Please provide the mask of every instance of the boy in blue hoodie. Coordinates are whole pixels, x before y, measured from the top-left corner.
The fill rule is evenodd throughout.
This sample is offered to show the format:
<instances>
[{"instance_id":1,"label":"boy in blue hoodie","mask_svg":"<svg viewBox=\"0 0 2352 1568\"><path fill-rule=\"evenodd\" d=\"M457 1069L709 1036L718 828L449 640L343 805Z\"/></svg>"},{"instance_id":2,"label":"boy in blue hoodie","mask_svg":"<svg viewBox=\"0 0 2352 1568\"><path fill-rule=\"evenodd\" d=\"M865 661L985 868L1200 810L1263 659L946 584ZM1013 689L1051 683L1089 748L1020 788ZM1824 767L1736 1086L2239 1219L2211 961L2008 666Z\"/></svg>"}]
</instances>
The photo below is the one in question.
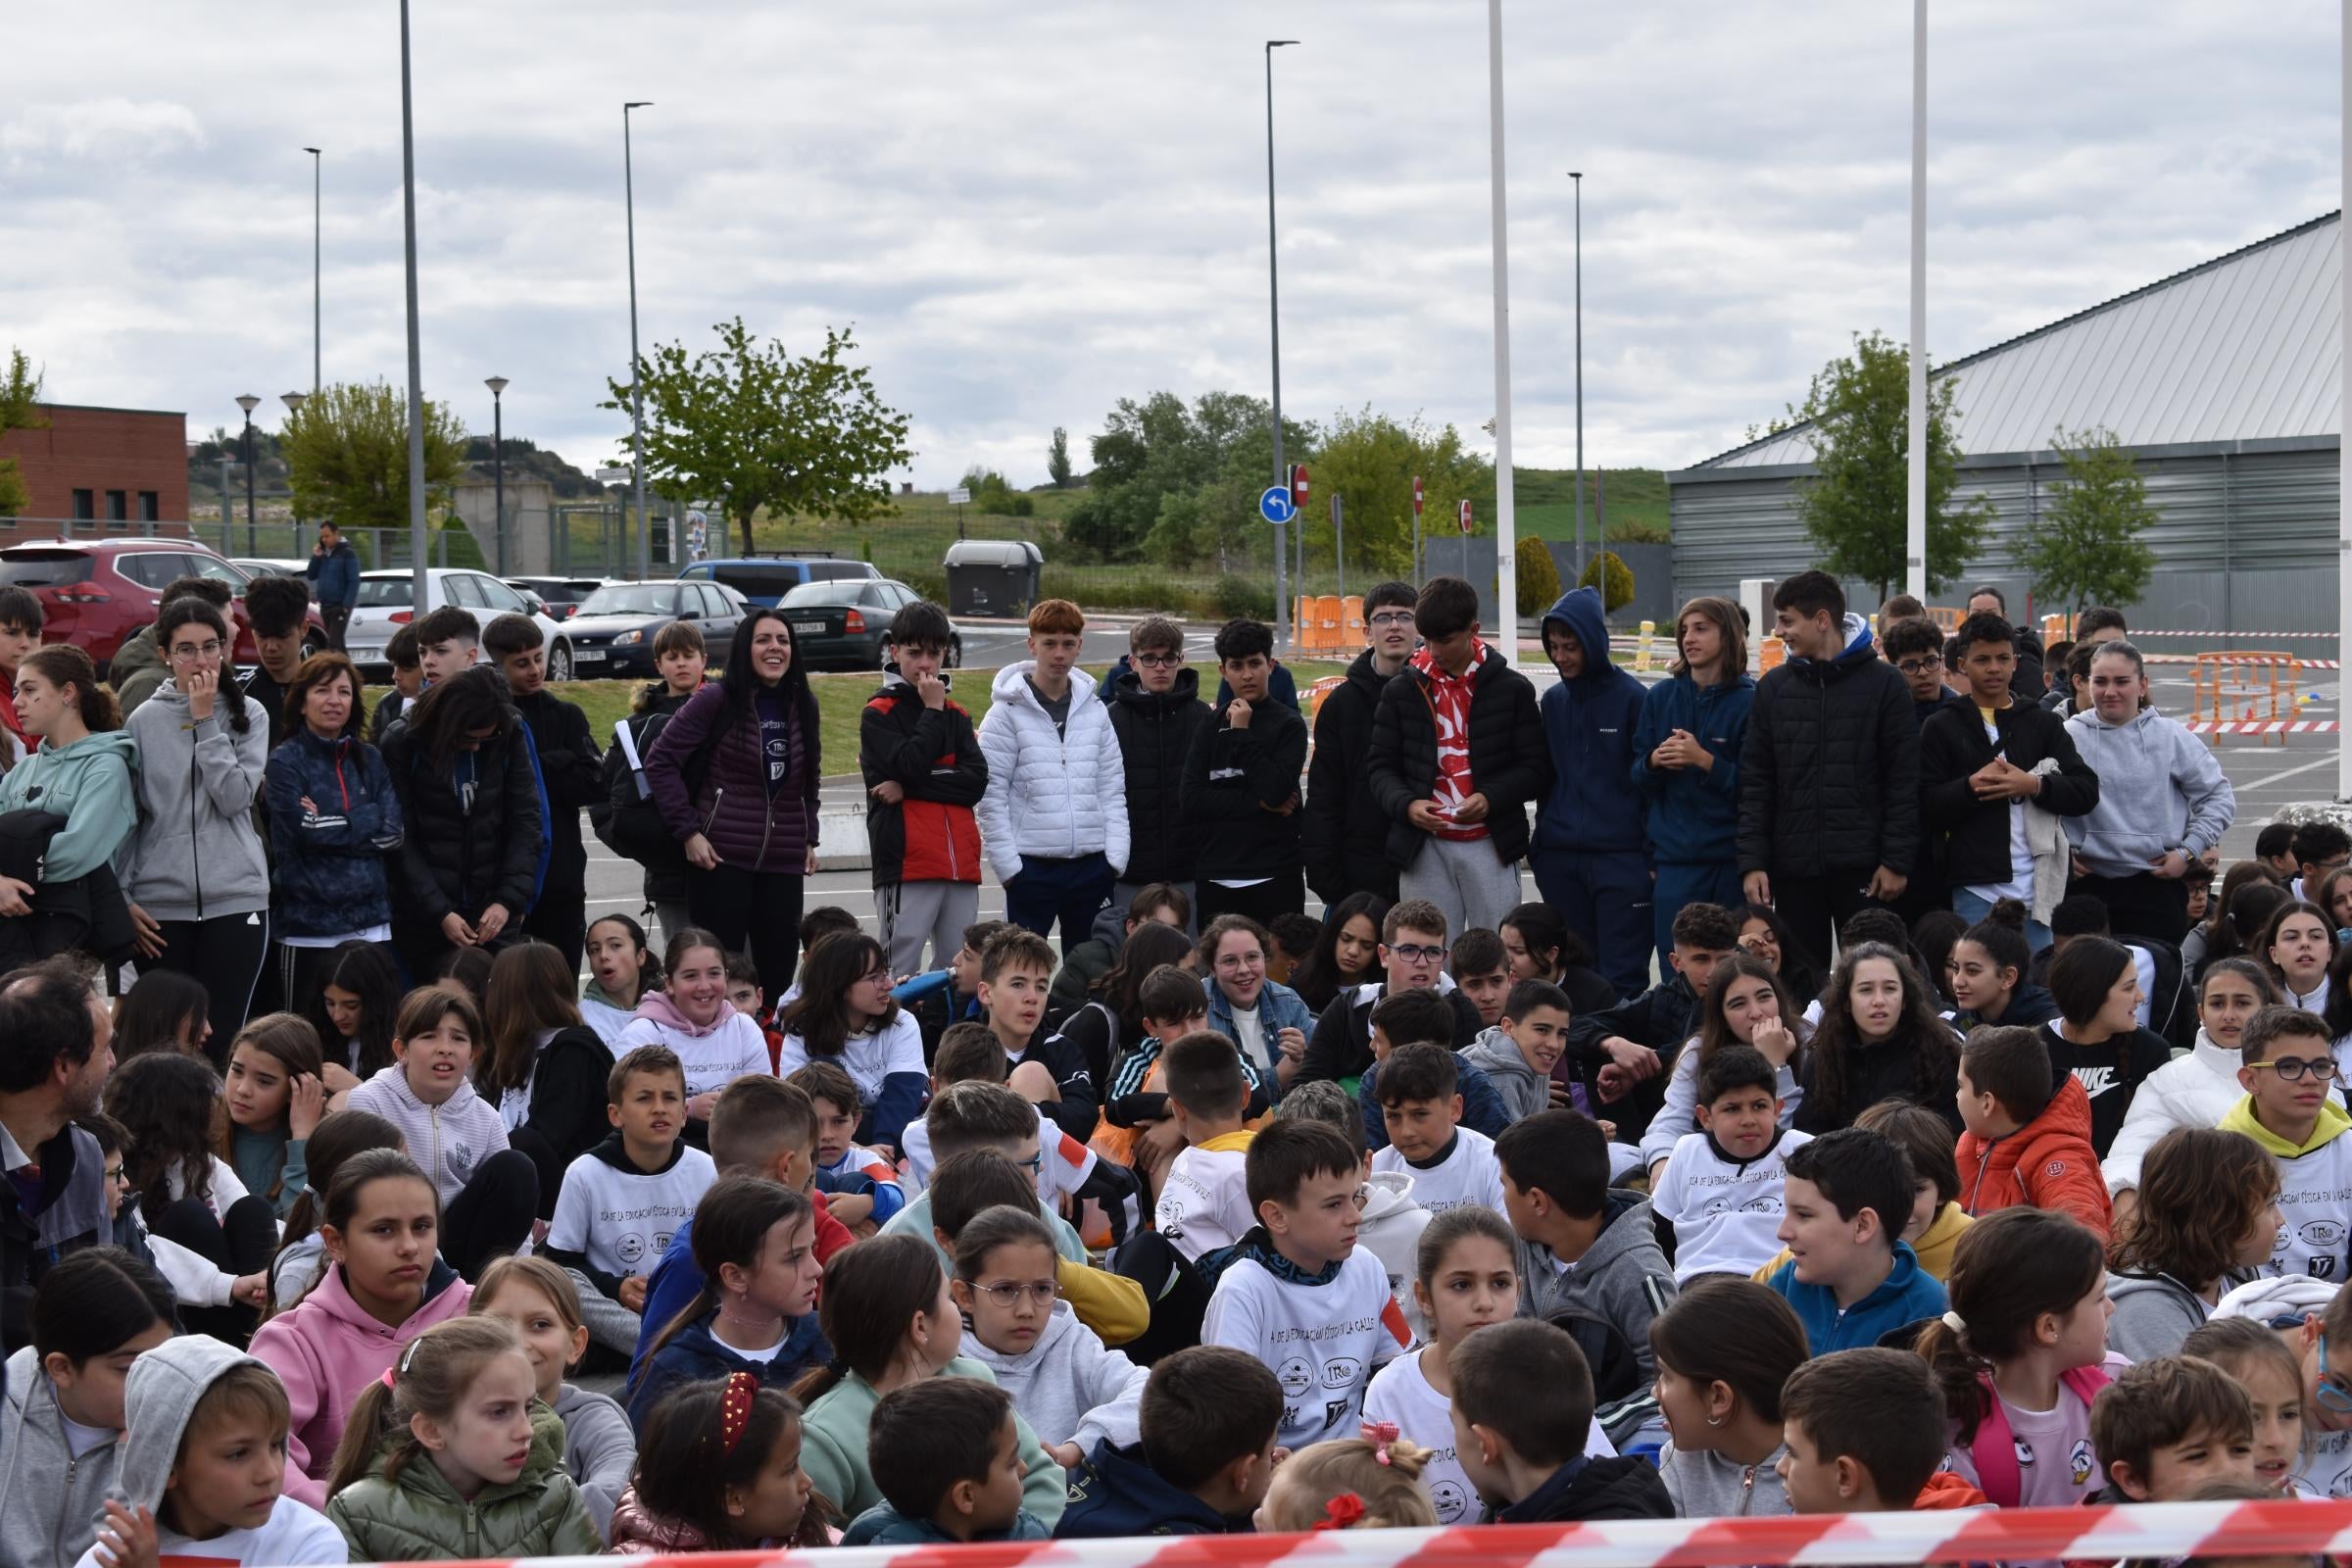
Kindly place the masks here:
<instances>
[{"instance_id":1,"label":"boy in blue hoodie","mask_svg":"<svg viewBox=\"0 0 2352 1568\"><path fill-rule=\"evenodd\" d=\"M1679 909L1696 903L1736 908L1745 903L1737 857L1739 762L1756 681L1746 673L1745 634L1736 606L1727 600L1711 597L1692 599L1681 609L1676 627L1677 656L1668 678L1645 692L1633 740L1632 778L1644 803L1648 849L1653 860L1652 934L1663 974L1672 947L1672 924Z\"/></svg>"},{"instance_id":2,"label":"boy in blue hoodie","mask_svg":"<svg viewBox=\"0 0 2352 1568\"><path fill-rule=\"evenodd\" d=\"M1054 1530L1056 1540L1245 1533L1271 1481L1285 1395L1273 1372L1254 1356L1225 1347L1201 1346L1179 1350L1155 1363L1140 1400L1140 1444L1120 1449L1104 1439L1069 1477L1066 1510Z\"/></svg>"},{"instance_id":3,"label":"boy in blue hoodie","mask_svg":"<svg viewBox=\"0 0 2352 1568\"><path fill-rule=\"evenodd\" d=\"M1540 811L1529 858L1541 895L1597 956L1596 966L1623 996L1642 991L1650 973L1652 888L1645 843L1644 801L1634 775L1636 734L1646 697L1642 683L1613 663L1599 591L1587 587L1564 594L1542 620L1542 644L1562 679L1540 699L1541 719L1551 765L1551 786Z\"/></svg>"},{"instance_id":4,"label":"boy in blue hoodie","mask_svg":"<svg viewBox=\"0 0 2352 1568\"><path fill-rule=\"evenodd\" d=\"M1828 1133L1788 1154L1785 1167L1785 1215L1777 1237L1793 1254L1767 1282L1791 1304L1804 1327L1814 1356L1876 1345L1889 1332L1942 1314L1948 1304L1944 1286L1921 1269L1911 1247L1898 1239L1912 1212L1913 1185L1909 1164L1899 1147L1882 1135L1859 1127Z\"/></svg>"}]
</instances>

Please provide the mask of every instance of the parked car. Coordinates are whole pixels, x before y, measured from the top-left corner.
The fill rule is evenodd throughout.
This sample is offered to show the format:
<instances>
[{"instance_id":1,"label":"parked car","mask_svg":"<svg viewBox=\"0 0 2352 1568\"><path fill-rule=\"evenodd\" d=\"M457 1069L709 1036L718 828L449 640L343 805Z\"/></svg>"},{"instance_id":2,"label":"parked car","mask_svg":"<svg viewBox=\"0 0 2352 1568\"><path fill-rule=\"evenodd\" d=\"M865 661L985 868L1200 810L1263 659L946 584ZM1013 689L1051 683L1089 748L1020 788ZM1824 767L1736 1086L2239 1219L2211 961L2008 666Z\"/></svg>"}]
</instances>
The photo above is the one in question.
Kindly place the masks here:
<instances>
[{"instance_id":1,"label":"parked car","mask_svg":"<svg viewBox=\"0 0 2352 1568\"><path fill-rule=\"evenodd\" d=\"M391 669L383 649L398 627L414 619L414 573L406 568L363 571L357 604L346 629L346 650L365 675L386 675ZM500 613L532 613L521 594L487 572L459 568L427 568L427 611L453 604L471 612L483 625ZM547 614L533 613L546 639L548 679L565 682L573 677L572 649L562 625Z\"/></svg>"},{"instance_id":2,"label":"parked car","mask_svg":"<svg viewBox=\"0 0 2352 1568\"><path fill-rule=\"evenodd\" d=\"M579 603L606 583L604 579L543 576L517 576L503 579L508 585L538 598L551 617L560 620L567 619L575 612Z\"/></svg>"},{"instance_id":3,"label":"parked car","mask_svg":"<svg viewBox=\"0 0 2352 1568\"><path fill-rule=\"evenodd\" d=\"M208 576L227 581L232 587L231 614L236 630L233 662L250 666L259 658L242 609L247 573L194 539L153 538L30 541L0 550L0 581L28 589L44 608L43 642L71 642L88 652L103 678L122 643L153 621L165 586L182 576ZM314 606L307 613L305 652L327 646L323 622Z\"/></svg>"},{"instance_id":4,"label":"parked car","mask_svg":"<svg viewBox=\"0 0 2352 1568\"><path fill-rule=\"evenodd\" d=\"M875 580L881 575L870 563L826 557L787 558L755 557L700 561L679 572L680 580L710 580L735 589L753 605L775 607L786 592L805 583L845 579Z\"/></svg>"},{"instance_id":5,"label":"parked car","mask_svg":"<svg viewBox=\"0 0 2352 1568\"><path fill-rule=\"evenodd\" d=\"M720 584L689 581L608 584L587 597L564 627L571 643L574 667L579 677L653 677L658 674L654 645L661 630L674 620L694 620L701 628L712 667L723 666L727 646L750 606L741 594Z\"/></svg>"},{"instance_id":6,"label":"parked car","mask_svg":"<svg viewBox=\"0 0 2352 1568\"><path fill-rule=\"evenodd\" d=\"M880 669L884 662L883 643L896 611L921 597L902 582L879 579L812 581L786 592L778 607L792 628L797 653L808 668ZM955 668L962 663L961 634L953 628L946 664Z\"/></svg>"},{"instance_id":7,"label":"parked car","mask_svg":"<svg viewBox=\"0 0 2352 1568\"><path fill-rule=\"evenodd\" d=\"M231 563L251 577L269 574L307 578L308 561L285 558L229 558Z\"/></svg>"}]
</instances>

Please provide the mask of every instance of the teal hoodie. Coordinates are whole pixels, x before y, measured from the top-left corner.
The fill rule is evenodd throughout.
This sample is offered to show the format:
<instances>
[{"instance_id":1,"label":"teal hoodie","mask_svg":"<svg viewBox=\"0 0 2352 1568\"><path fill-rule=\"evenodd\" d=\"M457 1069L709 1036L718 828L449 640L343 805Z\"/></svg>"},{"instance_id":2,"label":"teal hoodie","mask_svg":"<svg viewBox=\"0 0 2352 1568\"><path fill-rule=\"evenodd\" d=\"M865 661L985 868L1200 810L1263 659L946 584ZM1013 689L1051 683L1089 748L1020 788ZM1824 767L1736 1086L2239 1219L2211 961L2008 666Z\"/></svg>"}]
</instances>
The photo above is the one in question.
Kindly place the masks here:
<instances>
[{"instance_id":1,"label":"teal hoodie","mask_svg":"<svg viewBox=\"0 0 2352 1568\"><path fill-rule=\"evenodd\" d=\"M95 732L62 749L44 740L36 752L0 778L0 811L33 808L65 815L67 824L50 842L44 864L44 882L67 883L120 858L138 821L133 778L138 766L138 748L126 730Z\"/></svg>"},{"instance_id":2,"label":"teal hoodie","mask_svg":"<svg viewBox=\"0 0 2352 1568\"><path fill-rule=\"evenodd\" d=\"M1780 1266L1766 1283L1788 1301L1805 1329L1813 1355L1820 1356L1841 1349L1876 1347L1890 1332L1941 1315L1949 1304L1944 1285L1919 1267L1916 1254L1910 1244L1897 1241L1891 1270L1882 1284L1848 1308L1839 1309L1830 1287L1797 1281L1793 1259Z\"/></svg>"}]
</instances>

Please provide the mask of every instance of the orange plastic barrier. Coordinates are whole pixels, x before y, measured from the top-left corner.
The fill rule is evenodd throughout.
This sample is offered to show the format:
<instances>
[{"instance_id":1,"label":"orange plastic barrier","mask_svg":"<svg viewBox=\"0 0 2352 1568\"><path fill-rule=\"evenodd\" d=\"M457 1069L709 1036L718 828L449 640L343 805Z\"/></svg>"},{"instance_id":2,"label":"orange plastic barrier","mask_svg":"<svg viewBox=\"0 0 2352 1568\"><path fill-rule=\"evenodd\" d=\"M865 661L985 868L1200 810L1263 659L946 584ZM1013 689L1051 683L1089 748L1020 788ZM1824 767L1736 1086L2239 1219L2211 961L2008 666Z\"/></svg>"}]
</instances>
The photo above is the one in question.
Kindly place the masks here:
<instances>
[{"instance_id":1,"label":"orange plastic barrier","mask_svg":"<svg viewBox=\"0 0 2352 1568\"><path fill-rule=\"evenodd\" d=\"M1362 596L1351 595L1342 599L1342 647L1351 648L1362 645L1365 640L1365 626Z\"/></svg>"},{"instance_id":2,"label":"orange plastic barrier","mask_svg":"<svg viewBox=\"0 0 2352 1568\"><path fill-rule=\"evenodd\" d=\"M1300 595L1296 601L1295 617L1295 647L1300 651L1307 651L1319 646L1315 641L1315 599L1311 596Z\"/></svg>"},{"instance_id":3,"label":"orange plastic barrier","mask_svg":"<svg viewBox=\"0 0 2352 1568\"><path fill-rule=\"evenodd\" d=\"M2239 724L2292 720L2296 714L2300 661L2289 653L2231 651L2196 655L2192 670L2192 724ZM2259 745L2267 745L2275 732L2283 748L2284 731L2255 731ZM2218 748L2219 733L2207 730L2208 744Z\"/></svg>"},{"instance_id":4,"label":"orange plastic barrier","mask_svg":"<svg viewBox=\"0 0 2352 1568\"><path fill-rule=\"evenodd\" d=\"M1948 633L1956 631L1960 623L1966 616L1965 608L1928 607L1927 616L1941 629Z\"/></svg>"},{"instance_id":5,"label":"orange plastic barrier","mask_svg":"<svg viewBox=\"0 0 2352 1568\"><path fill-rule=\"evenodd\" d=\"M1333 675L1319 678L1309 685L1303 703L1304 715L1311 721L1324 698L1345 683L1347 677L1343 675Z\"/></svg>"},{"instance_id":6,"label":"orange plastic barrier","mask_svg":"<svg viewBox=\"0 0 2352 1568\"><path fill-rule=\"evenodd\" d=\"M1785 642L1776 635L1767 635L1759 644L1759 673L1769 671L1786 662L1787 653Z\"/></svg>"}]
</instances>

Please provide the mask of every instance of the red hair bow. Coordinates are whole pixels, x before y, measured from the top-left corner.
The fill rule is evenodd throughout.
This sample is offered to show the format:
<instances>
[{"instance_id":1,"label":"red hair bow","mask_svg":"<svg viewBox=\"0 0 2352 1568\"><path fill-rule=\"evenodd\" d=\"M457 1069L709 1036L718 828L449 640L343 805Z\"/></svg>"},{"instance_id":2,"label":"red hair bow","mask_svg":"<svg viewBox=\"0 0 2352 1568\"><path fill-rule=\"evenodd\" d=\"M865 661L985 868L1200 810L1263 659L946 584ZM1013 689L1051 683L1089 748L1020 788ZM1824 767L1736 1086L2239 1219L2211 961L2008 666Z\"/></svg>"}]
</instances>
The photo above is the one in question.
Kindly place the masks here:
<instances>
[{"instance_id":1,"label":"red hair bow","mask_svg":"<svg viewBox=\"0 0 2352 1568\"><path fill-rule=\"evenodd\" d=\"M1326 1517L1311 1527L1313 1531L1348 1529L1362 1519L1365 1511L1364 1503L1357 1494L1350 1492L1341 1494L1329 1499L1325 1505Z\"/></svg>"}]
</instances>

